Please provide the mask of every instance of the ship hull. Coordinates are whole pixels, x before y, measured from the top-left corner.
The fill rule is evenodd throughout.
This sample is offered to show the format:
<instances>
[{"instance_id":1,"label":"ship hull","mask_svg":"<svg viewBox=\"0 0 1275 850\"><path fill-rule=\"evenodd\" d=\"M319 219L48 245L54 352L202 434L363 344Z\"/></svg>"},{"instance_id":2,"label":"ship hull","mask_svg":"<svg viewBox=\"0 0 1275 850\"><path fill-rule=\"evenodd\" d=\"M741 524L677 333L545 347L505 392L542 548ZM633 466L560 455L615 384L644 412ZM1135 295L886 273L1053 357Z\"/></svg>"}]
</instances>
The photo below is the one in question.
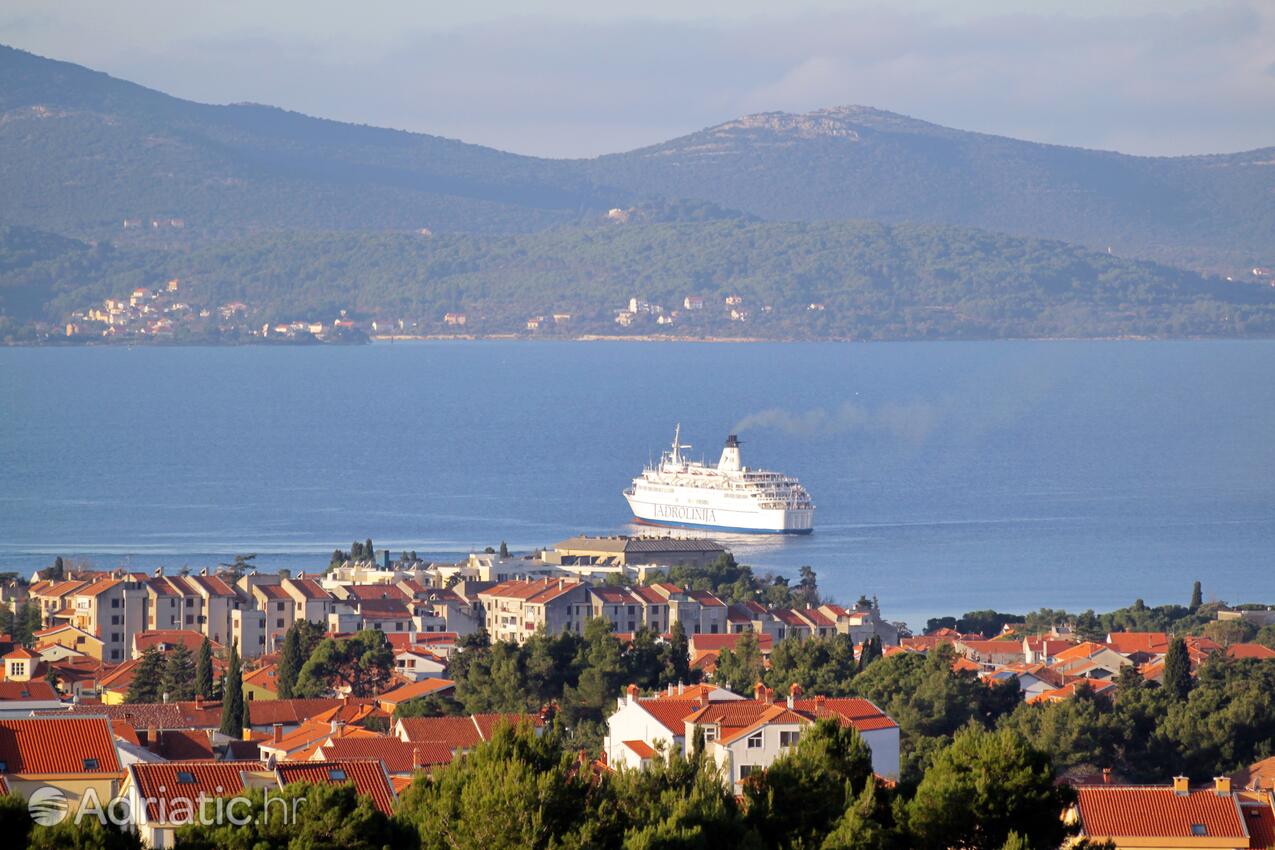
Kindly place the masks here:
<instances>
[{"instance_id":1,"label":"ship hull","mask_svg":"<svg viewBox=\"0 0 1275 850\"><path fill-rule=\"evenodd\" d=\"M745 534L810 534L813 530L813 508L784 510L740 510L715 506L694 506L653 500L625 492L625 497L637 523L667 527L708 530Z\"/></svg>"}]
</instances>

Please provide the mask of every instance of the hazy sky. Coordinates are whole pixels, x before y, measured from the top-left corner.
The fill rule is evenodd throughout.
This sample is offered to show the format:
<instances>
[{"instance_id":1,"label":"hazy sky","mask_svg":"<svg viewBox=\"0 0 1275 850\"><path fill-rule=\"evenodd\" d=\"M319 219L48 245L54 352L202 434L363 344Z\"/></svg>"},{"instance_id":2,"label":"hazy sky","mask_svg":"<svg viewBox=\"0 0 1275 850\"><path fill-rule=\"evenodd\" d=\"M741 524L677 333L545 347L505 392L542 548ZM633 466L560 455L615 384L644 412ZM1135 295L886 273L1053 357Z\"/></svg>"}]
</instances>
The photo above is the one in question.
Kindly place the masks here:
<instances>
[{"instance_id":1,"label":"hazy sky","mask_svg":"<svg viewBox=\"0 0 1275 850\"><path fill-rule=\"evenodd\" d=\"M257 101L336 119L435 133L524 153L557 156L590 155L653 143L751 112L863 103L952 126L1044 141L1149 154L1205 153L1275 145L1275 0L1209 3L1185 0L1028 0L1024 2L825 2L821 0L652 0L631 4L576 0L536 3L496 0L437 3L406 0L218 0L207 2L120 0L4 0L0 5L0 43L79 63L180 96L208 102Z\"/></svg>"}]
</instances>

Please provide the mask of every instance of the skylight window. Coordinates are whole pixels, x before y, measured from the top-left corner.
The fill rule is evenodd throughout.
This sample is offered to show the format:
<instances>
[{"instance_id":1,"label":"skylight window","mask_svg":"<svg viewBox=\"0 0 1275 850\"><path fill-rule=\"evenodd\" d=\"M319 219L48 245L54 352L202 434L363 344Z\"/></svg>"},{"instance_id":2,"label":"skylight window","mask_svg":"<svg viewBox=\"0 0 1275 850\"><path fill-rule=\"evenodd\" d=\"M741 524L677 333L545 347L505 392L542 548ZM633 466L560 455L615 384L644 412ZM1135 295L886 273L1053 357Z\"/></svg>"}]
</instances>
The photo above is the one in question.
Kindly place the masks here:
<instances>
[{"instance_id":1,"label":"skylight window","mask_svg":"<svg viewBox=\"0 0 1275 850\"><path fill-rule=\"evenodd\" d=\"M0 761L0 773L7 772L7 761Z\"/></svg>"},{"instance_id":2,"label":"skylight window","mask_svg":"<svg viewBox=\"0 0 1275 850\"><path fill-rule=\"evenodd\" d=\"M178 771L176 775L177 781L180 784L195 784L196 780L194 774L188 771Z\"/></svg>"},{"instance_id":3,"label":"skylight window","mask_svg":"<svg viewBox=\"0 0 1275 850\"><path fill-rule=\"evenodd\" d=\"M1208 833L1206 825L1197 823L1191 825L1191 831L1193 836L1206 836Z\"/></svg>"},{"instance_id":4,"label":"skylight window","mask_svg":"<svg viewBox=\"0 0 1275 850\"><path fill-rule=\"evenodd\" d=\"M329 779L333 781L345 781L347 777L346 773L343 769L335 768L329 771Z\"/></svg>"},{"instance_id":5,"label":"skylight window","mask_svg":"<svg viewBox=\"0 0 1275 850\"><path fill-rule=\"evenodd\" d=\"M83 771L94 771L99 769L99 761L95 758L85 758L83 761Z\"/></svg>"}]
</instances>

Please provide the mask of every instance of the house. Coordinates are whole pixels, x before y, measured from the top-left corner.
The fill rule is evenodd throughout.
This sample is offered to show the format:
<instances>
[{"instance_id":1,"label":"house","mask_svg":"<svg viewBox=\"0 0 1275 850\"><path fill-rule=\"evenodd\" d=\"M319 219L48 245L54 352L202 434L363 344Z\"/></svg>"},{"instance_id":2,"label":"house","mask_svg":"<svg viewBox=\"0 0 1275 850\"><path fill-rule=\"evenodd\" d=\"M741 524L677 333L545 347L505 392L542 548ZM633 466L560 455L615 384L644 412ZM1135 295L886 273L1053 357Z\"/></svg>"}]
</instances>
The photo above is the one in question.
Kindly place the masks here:
<instances>
[{"instance_id":1,"label":"house","mask_svg":"<svg viewBox=\"0 0 1275 850\"><path fill-rule=\"evenodd\" d=\"M1229 779L1219 778L1211 788L1191 790L1186 777L1176 777L1171 786L1140 786L1106 785L1083 786L1077 789L1077 802L1068 817L1080 827L1080 836L1095 843L1110 841L1121 850L1125 848L1248 848L1253 846L1237 796L1232 794Z\"/></svg>"},{"instance_id":2,"label":"house","mask_svg":"<svg viewBox=\"0 0 1275 850\"><path fill-rule=\"evenodd\" d=\"M246 700L277 700L279 696L277 679L278 669L277 664L273 663L262 664L257 669L243 673L243 688Z\"/></svg>"},{"instance_id":3,"label":"house","mask_svg":"<svg viewBox=\"0 0 1275 850\"><path fill-rule=\"evenodd\" d=\"M174 846L174 833L177 828L198 819L203 800L234 796L249 788L277 787L277 779L259 762L176 761L152 763L134 763L129 766L121 796L128 800L133 826L147 846L154 848L170 848Z\"/></svg>"},{"instance_id":4,"label":"house","mask_svg":"<svg viewBox=\"0 0 1275 850\"><path fill-rule=\"evenodd\" d=\"M899 726L872 703L864 699L816 697L802 700L800 687L794 684L786 701L776 703L773 692L759 682L753 699L711 703L686 718L684 740L691 740L696 729L702 729L707 753L717 765L724 779L732 788L755 771L765 769L777 758L796 744L803 732L818 720L827 718L855 729L870 750L874 772L887 779L897 779L899 772Z\"/></svg>"},{"instance_id":5,"label":"house","mask_svg":"<svg viewBox=\"0 0 1275 850\"><path fill-rule=\"evenodd\" d=\"M0 717L25 717L37 710L56 710L64 707L58 692L46 681L41 679L30 681L8 681L0 682Z\"/></svg>"},{"instance_id":6,"label":"house","mask_svg":"<svg viewBox=\"0 0 1275 850\"><path fill-rule=\"evenodd\" d=\"M689 311L700 310L704 309L704 297L697 295L688 295L684 298L683 305L684 309Z\"/></svg>"},{"instance_id":7,"label":"house","mask_svg":"<svg viewBox=\"0 0 1275 850\"><path fill-rule=\"evenodd\" d=\"M1170 639L1164 632L1112 632L1107 635L1106 644L1109 648L1137 663L1167 654Z\"/></svg>"},{"instance_id":8,"label":"house","mask_svg":"<svg viewBox=\"0 0 1275 850\"><path fill-rule=\"evenodd\" d=\"M465 326L467 322L466 314L460 313L449 312L444 315L444 323L449 326Z\"/></svg>"},{"instance_id":9,"label":"house","mask_svg":"<svg viewBox=\"0 0 1275 850\"><path fill-rule=\"evenodd\" d=\"M1070 676L1079 676L1089 678L1114 678L1123 666L1132 663L1127 657L1104 645L1091 642L1082 642L1058 653L1052 666L1056 670Z\"/></svg>"},{"instance_id":10,"label":"house","mask_svg":"<svg viewBox=\"0 0 1275 850\"><path fill-rule=\"evenodd\" d=\"M182 645L193 655L200 650L204 637L199 631L180 629L158 629L136 632L133 637L130 658L140 658L148 649L155 648L166 654ZM223 648L218 644L211 646L214 653L218 652Z\"/></svg>"},{"instance_id":11,"label":"house","mask_svg":"<svg viewBox=\"0 0 1275 850\"><path fill-rule=\"evenodd\" d=\"M577 580L559 579L541 579L533 581L513 580L502 582L477 594L485 613L486 627L493 640L510 640L521 643L541 628L551 635L569 631L583 633L585 625L593 614L589 586Z\"/></svg>"},{"instance_id":12,"label":"house","mask_svg":"<svg viewBox=\"0 0 1275 850\"><path fill-rule=\"evenodd\" d=\"M37 650L54 645L61 646L83 655L101 661L105 642L93 634L70 624L61 624L34 632L33 637ZM46 656L46 660L51 660Z\"/></svg>"},{"instance_id":13,"label":"house","mask_svg":"<svg viewBox=\"0 0 1275 850\"><path fill-rule=\"evenodd\" d=\"M1075 645L1075 642L1060 638L1053 638L1046 636L1025 636L1022 643L1023 659L1026 664L1053 664L1056 660L1057 654Z\"/></svg>"},{"instance_id":14,"label":"house","mask_svg":"<svg viewBox=\"0 0 1275 850\"><path fill-rule=\"evenodd\" d=\"M954 642L955 650L966 658L988 669L1005 665L1025 662L1025 654L1022 646L1019 642L1010 640L978 640L962 639Z\"/></svg>"},{"instance_id":15,"label":"house","mask_svg":"<svg viewBox=\"0 0 1275 850\"><path fill-rule=\"evenodd\" d=\"M333 760L321 761L313 760L279 763L275 770L279 788L295 783L323 784L334 785L351 784L358 795L370 798L377 809L387 816L392 814L397 798L384 764L379 760Z\"/></svg>"},{"instance_id":16,"label":"house","mask_svg":"<svg viewBox=\"0 0 1275 850\"><path fill-rule=\"evenodd\" d=\"M345 738L331 741L319 748L312 760L373 760L381 762L390 776L411 776L419 769L451 763L453 756L452 751L444 747L407 742L395 737L381 737L371 738Z\"/></svg>"},{"instance_id":17,"label":"house","mask_svg":"<svg viewBox=\"0 0 1275 850\"><path fill-rule=\"evenodd\" d=\"M1233 786L1237 789L1275 792L1275 755L1254 763L1232 775Z\"/></svg>"},{"instance_id":18,"label":"house","mask_svg":"<svg viewBox=\"0 0 1275 850\"><path fill-rule=\"evenodd\" d=\"M609 766L616 767L624 765L634 768L645 768L657 751L686 753L685 719L714 701L742 700L740 696L724 689L700 686L690 689L681 686L676 692L650 697L639 697L637 687L631 684L618 700L618 707L607 719L608 732L602 745Z\"/></svg>"},{"instance_id":19,"label":"house","mask_svg":"<svg viewBox=\"0 0 1275 850\"><path fill-rule=\"evenodd\" d=\"M64 715L0 719L0 774L12 792L28 797L37 789L48 786L56 787L65 797L70 811L77 811L82 801L104 806L116 796L124 776L107 718Z\"/></svg>"}]
</instances>

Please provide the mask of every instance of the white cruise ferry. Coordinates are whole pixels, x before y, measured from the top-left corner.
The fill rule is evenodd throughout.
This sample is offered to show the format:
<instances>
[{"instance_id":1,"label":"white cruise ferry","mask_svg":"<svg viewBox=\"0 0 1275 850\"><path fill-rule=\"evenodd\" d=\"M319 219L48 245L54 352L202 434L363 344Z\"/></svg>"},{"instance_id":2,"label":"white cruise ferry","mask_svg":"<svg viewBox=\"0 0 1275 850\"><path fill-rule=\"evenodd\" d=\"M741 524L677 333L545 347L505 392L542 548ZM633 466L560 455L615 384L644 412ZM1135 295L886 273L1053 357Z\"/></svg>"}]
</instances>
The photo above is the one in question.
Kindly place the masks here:
<instances>
[{"instance_id":1,"label":"white cruise ferry","mask_svg":"<svg viewBox=\"0 0 1275 850\"><path fill-rule=\"evenodd\" d=\"M691 446L680 444L680 423L678 424L671 449L664 452L658 465L644 469L624 493L637 523L665 526L710 529L739 533L786 534L807 534L813 530L814 507L807 492L798 480L777 472L742 466L738 439L734 434L728 437L716 467L687 460L682 453Z\"/></svg>"}]
</instances>

